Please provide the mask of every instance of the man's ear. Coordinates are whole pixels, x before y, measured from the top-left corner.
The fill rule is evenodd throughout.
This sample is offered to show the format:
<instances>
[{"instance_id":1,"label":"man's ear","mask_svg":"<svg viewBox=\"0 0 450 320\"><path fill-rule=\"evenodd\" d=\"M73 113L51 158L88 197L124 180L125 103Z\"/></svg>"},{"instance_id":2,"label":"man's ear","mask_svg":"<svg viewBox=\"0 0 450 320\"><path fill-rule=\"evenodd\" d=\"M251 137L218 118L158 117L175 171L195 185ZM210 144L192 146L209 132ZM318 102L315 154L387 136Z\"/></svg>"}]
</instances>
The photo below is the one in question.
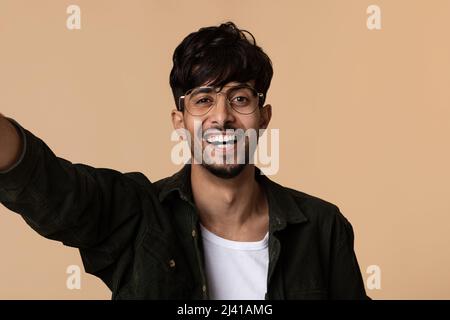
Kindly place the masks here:
<instances>
[{"instance_id":1,"label":"man's ear","mask_svg":"<svg viewBox=\"0 0 450 320\"><path fill-rule=\"evenodd\" d=\"M262 129L266 129L268 126L271 119L272 113L272 107L270 104L266 104L260 111L260 121L259 128Z\"/></svg>"},{"instance_id":2,"label":"man's ear","mask_svg":"<svg viewBox=\"0 0 450 320\"><path fill-rule=\"evenodd\" d=\"M171 113L172 124L173 124L174 129L185 129L184 118L183 112L180 111L176 109L173 109Z\"/></svg>"}]
</instances>

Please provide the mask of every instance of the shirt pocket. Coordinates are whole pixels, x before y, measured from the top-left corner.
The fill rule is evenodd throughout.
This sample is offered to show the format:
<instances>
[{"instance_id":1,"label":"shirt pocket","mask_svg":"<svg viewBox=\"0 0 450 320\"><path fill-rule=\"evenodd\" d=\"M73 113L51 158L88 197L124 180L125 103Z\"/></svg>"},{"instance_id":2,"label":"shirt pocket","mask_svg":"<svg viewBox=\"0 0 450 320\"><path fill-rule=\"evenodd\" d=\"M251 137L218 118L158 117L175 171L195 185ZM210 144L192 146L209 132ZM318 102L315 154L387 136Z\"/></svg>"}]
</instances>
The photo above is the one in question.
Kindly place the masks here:
<instances>
[{"instance_id":1,"label":"shirt pocket","mask_svg":"<svg viewBox=\"0 0 450 320\"><path fill-rule=\"evenodd\" d=\"M175 241L170 241L165 234L157 230L149 229L144 234L140 241L134 248L132 263L127 271L126 270L117 287L117 291L113 295L113 299L159 299L184 300L191 299L194 279L190 274L191 272L183 256L180 248Z\"/></svg>"},{"instance_id":2,"label":"shirt pocket","mask_svg":"<svg viewBox=\"0 0 450 320\"><path fill-rule=\"evenodd\" d=\"M138 250L142 260L140 262L148 280L148 284L152 289L152 294L156 295L158 299L162 298L175 299L188 299L189 291L193 287L192 282L193 278L190 274L191 272L181 249L181 245L177 245L175 239L169 239L167 235L155 229L149 229L145 235Z\"/></svg>"}]
</instances>

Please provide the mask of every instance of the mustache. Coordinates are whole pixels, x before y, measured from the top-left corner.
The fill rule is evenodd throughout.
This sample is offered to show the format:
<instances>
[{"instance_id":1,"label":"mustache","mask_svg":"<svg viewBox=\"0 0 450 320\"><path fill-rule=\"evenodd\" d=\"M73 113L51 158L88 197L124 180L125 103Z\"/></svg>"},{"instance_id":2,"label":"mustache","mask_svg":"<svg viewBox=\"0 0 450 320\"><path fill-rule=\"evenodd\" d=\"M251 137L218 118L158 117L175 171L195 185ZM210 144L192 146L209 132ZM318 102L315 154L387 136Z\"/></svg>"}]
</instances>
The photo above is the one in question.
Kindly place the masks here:
<instances>
[{"instance_id":1,"label":"mustache","mask_svg":"<svg viewBox=\"0 0 450 320\"><path fill-rule=\"evenodd\" d=\"M212 126L208 128L202 128L200 127L196 133L197 138L198 137L203 137L207 136L211 134L224 134L231 131L234 133L236 133L243 129L241 129L231 125L226 125L222 126Z\"/></svg>"},{"instance_id":2,"label":"mustache","mask_svg":"<svg viewBox=\"0 0 450 320\"><path fill-rule=\"evenodd\" d=\"M204 133L205 132L209 130L225 131L228 130L236 130L240 129L231 125L225 125L223 126L213 126L208 128L202 129Z\"/></svg>"}]
</instances>

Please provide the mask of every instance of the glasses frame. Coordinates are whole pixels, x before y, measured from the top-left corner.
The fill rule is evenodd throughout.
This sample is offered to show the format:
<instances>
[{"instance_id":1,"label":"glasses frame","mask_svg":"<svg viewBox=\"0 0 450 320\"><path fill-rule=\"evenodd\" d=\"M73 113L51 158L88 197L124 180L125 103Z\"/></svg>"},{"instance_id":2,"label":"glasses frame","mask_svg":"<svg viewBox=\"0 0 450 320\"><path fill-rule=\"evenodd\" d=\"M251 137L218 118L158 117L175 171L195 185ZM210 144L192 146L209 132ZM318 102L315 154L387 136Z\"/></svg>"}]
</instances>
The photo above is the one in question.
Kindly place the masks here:
<instances>
[{"instance_id":1,"label":"glasses frame","mask_svg":"<svg viewBox=\"0 0 450 320\"><path fill-rule=\"evenodd\" d=\"M188 110L185 106L185 98L195 89L208 88L212 88L216 91L216 95L222 93L216 89L220 87L213 86L202 86L196 87L188 90L185 94L179 97L179 102L177 108L180 112L186 110L190 114L194 116L204 116L217 105L217 99L205 112L201 114L194 114ZM232 106L227 96L226 97L226 101L229 107L234 111L240 114L249 115L255 112L259 108L257 107L262 107L264 100L264 94L256 91L256 89L249 85L234 85L236 86L231 86L229 90L233 90L233 88L248 88L252 90L256 93L258 100L258 104L256 108L250 113L246 113L239 111Z\"/></svg>"}]
</instances>

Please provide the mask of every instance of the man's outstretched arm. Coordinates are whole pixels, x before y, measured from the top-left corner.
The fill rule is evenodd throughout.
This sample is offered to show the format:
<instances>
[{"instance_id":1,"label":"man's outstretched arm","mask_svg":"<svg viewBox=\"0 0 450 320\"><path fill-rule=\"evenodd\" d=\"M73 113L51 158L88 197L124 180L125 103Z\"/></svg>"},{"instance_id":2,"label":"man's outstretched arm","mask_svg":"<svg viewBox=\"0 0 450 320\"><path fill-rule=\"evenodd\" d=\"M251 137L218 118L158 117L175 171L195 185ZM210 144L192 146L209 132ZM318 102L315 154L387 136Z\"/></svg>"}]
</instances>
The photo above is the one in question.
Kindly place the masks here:
<instances>
[{"instance_id":1,"label":"man's outstretched arm","mask_svg":"<svg viewBox=\"0 0 450 320\"><path fill-rule=\"evenodd\" d=\"M44 237L62 242L67 245L80 248L86 271L93 274L115 263L122 253L132 245L134 239L145 225L141 207L143 190L141 183L148 180L141 173L125 174L108 168L95 168L82 164L74 164L67 160L57 157L44 142L13 120L2 117L0 124L0 140L1 166L6 170L0 171L0 202L9 209L20 214L31 227ZM22 135L23 143L19 142Z\"/></svg>"}]
</instances>

